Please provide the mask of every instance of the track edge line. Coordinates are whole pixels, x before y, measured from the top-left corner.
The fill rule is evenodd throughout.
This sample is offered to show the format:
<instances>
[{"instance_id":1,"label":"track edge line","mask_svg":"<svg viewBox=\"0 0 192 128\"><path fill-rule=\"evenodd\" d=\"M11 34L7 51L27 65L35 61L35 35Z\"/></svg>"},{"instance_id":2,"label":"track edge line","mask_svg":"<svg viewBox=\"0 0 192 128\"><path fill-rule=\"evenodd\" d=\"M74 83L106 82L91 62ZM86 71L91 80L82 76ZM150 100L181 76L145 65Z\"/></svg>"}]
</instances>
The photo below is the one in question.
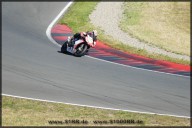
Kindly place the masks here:
<instances>
[{"instance_id":1,"label":"track edge line","mask_svg":"<svg viewBox=\"0 0 192 128\"><path fill-rule=\"evenodd\" d=\"M49 40L56 45L60 47L62 46L60 45L53 39L51 35L51 31L53 27L61 17L63 14L64 16L64 14L67 10L73 3L73 0L72 0L63 8L65 9L61 9L63 10L55 17L57 18L54 18L54 19L48 27L46 31L46 34Z\"/></svg>"},{"instance_id":2,"label":"track edge line","mask_svg":"<svg viewBox=\"0 0 192 128\"><path fill-rule=\"evenodd\" d=\"M46 100L33 98L18 96L6 94L2 93L2 96L5 96L17 98L24 99L37 101L41 101L51 103L55 103L64 104L76 106L86 107L99 109L110 110L120 111L129 112L144 114L149 114L153 115L152 114L154 115L167 116L182 118L191 118L187 116L172 115L166 114L154 113L150 112L146 112L137 111L129 110L119 109L111 108L101 107L88 105L76 104L72 103L68 103L56 101Z\"/></svg>"}]
</instances>

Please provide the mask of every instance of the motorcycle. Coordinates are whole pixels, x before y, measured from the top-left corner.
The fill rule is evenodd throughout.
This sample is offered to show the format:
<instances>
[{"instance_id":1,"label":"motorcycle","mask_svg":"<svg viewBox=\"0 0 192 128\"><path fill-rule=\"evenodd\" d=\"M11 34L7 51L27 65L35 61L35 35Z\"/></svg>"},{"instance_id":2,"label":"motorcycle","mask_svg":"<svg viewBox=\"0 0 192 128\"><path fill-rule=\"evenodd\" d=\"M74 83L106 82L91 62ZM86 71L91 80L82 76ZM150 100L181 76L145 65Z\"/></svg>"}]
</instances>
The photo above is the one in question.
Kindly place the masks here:
<instances>
[{"instance_id":1,"label":"motorcycle","mask_svg":"<svg viewBox=\"0 0 192 128\"><path fill-rule=\"evenodd\" d=\"M93 44L93 40L88 34L85 38L85 40L81 39L78 40L74 38L73 40L71 37L68 37L68 40L62 45L61 50L62 53L70 53L74 55L75 56L79 57L83 56L87 53L88 53L89 48L93 46L90 44ZM69 45L69 42L72 41L74 42L74 45L72 46Z\"/></svg>"}]
</instances>

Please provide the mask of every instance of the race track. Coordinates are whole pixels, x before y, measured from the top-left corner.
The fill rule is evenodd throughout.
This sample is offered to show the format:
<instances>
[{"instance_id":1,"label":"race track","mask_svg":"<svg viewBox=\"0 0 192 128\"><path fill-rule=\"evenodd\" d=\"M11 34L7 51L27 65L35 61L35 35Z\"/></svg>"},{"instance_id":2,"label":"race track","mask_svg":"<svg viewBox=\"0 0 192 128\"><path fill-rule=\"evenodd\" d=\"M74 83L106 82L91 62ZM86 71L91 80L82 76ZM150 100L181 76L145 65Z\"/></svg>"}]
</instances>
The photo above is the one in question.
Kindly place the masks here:
<instances>
[{"instance_id":1,"label":"race track","mask_svg":"<svg viewBox=\"0 0 192 128\"><path fill-rule=\"evenodd\" d=\"M114 64L90 58L86 56L80 58L60 53L59 54L60 48L49 40L46 35L46 31L48 26L65 6L68 2L2 2L2 93L12 95L25 97L55 101L67 103L77 104L100 107L137 111L189 117L190 115L190 77L186 77L167 74L154 72L127 67Z\"/></svg>"}]
</instances>

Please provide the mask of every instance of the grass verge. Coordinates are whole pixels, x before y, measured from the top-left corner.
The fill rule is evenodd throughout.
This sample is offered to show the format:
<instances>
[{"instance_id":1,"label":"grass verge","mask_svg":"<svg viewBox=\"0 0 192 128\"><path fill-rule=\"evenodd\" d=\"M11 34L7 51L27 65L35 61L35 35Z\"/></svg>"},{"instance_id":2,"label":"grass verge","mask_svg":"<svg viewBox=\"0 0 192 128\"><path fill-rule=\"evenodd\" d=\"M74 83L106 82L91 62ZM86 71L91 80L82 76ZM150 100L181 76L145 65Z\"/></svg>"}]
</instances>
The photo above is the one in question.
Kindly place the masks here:
<instances>
[{"instance_id":1,"label":"grass verge","mask_svg":"<svg viewBox=\"0 0 192 128\"><path fill-rule=\"evenodd\" d=\"M180 118L176 117L164 116L145 114L140 114L129 112L106 110L94 108L82 107L57 103L51 103L39 101L38 101L16 98L6 96L2 96L2 126L189 126L190 124L190 119L186 118ZM140 123L127 123L125 124L121 123L105 124L104 120L105 121L109 121L111 120L116 120L116 122L118 122L117 120L134 120L135 122L140 121ZM61 124L61 121L65 122L70 120L79 120L80 122L84 120L85 124L81 123L69 123L65 123ZM94 121L103 121L103 123L94 123ZM52 121L52 123L48 122ZM87 121L88 123L85 122Z\"/></svg>"},{"instance_id":2,"label":"grass verge","mask_svg":"<svg viewBox=\"0 0 192 128\"><path fill-rule=\"evenodd\" d=\"M128 33L134 37L140 39L140 40L171 52L190 56L190 2L125 2L124 7L123 17L121 20L120 25L119 25L122 30Z\"/></svg>"},{"instance_id":3,"label":"grass verge","mask_svg":"<svg viewBox=\"0 0 192 128\"><path fill-rule=\"evenodd\" d=\"M74 33L82 31L86 31L90 30L90 31L94 29L98 30L99 35L98 38L99 40L103 42L107 45L116 49L130 53L136 54L144 56L155 59L164 60L182 64L190 64L190 62L186 60L172 58L167 56L156 54L151 54L149 53L145 50L137 49L133 47L128 46L117 40L113 39L113 37L109 36L104 34L104 31L100 28L96 27L90 23L90 21L89 16L94 9L98 2L74 2L74 4L69 8L67 12L64 16L59 22L61 24L65 24L69 26L73 31Z\"/></svg>"}]
</instances>

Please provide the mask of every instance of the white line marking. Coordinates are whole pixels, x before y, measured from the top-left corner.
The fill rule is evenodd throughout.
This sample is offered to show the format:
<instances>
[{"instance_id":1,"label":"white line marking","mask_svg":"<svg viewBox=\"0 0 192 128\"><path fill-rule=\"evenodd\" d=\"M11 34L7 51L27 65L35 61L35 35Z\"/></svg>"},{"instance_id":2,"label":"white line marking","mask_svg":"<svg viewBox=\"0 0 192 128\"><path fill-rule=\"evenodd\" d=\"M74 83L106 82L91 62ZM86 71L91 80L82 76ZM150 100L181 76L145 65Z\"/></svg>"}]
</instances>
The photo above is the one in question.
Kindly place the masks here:
<instances>
[{"instance_id":1,"label":"white line marking","mask_svg":"<svg viewBox=\"0 0 192 128\"><path fill-rule=\"evenodd\" d=\"M64 8L52 22L48 27L46 31L47 37L49 38L51 42L60 47L62 46L56 42L52 37L51 34L51 30L52 28L65 12L68 8L73 2L74 1L72 1L68 3L67 6L64 7ZM130 112L140 113L151 114L163 115L170 116L181 117L185 118L189 118L191 117L183 116L172 115L164 114L155 113L143 112L138 111L124 110L120 109L108 108L102 107L92 106L77 104L68 103L64 103L65 104L75 105L80 106L89 107L96 108L107 109L114 110L118 110ZM183 75L179 75L175 74L167 73L156 71L144 69L130 66L121 64L108 61L96 58L89 56L85 55L90 58L95 59L106 62L119 65L128 67L137 69L141 70L150 71L154 72L167 74L172 75L181 76ZM38 99L36 99L24 97L16 96L6 94L2 94L4 95L21 98L30 99L42 101L57 103L62 103L64 102L60 102L53 101ZM182 76L184 77L189 77L187 76Z\"/></svg>"},{"instance_id":2,"label":"white line marking","mask_svg":"<svg viewBox=\"0 0 192 128\"><path fill-rule=\"evenodd\" d=\"M136 111L128 110L119 109L111 108L101 107L95 106L85 105L79 104L69 103L65 103L57 101L45 100L41 99L31 98L19 96L12 95L6 94L2 94L3 96L7 96L17 98L32 100L39 101L54 103L57 103L71 105L84 107L95 108L102 109L111 110L120 111L131 112L135 113L148 114L155 114L165 116L169 116L183 118L191 118L187 116L170 115L168 114L161 114L157 113L145 112Z\"/></svg>"},{"instance_id":3,"label":"white line marking","mask_svg":"<svg viewBox=\"0 0 192 128\"><path fill-rule=\"evenodd\" d=\"M73 0L69 2L64 8L57 16L51 23L48 27L46 31L46 34L50 41L56 45L60 47L62 46L60 45L52 38L51 33L52 28L57 22L61 17L63 14L64 16L64 14L71 5L73 2Z\"/></svg>"}]
</instances>

